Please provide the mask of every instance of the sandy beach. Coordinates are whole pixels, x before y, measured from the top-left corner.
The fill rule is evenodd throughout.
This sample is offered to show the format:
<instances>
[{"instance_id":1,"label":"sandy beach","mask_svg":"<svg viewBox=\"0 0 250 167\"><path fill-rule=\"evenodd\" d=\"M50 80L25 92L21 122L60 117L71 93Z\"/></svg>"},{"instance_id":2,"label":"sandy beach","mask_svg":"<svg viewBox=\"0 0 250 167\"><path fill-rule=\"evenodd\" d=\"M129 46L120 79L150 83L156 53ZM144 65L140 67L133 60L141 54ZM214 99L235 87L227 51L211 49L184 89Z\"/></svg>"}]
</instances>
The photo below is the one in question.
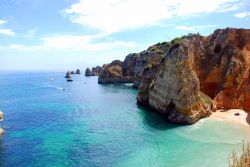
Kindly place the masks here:
<instances>
[{"instance_id":1,"label":"sandy beach","mask_svg":"<svg viewBox=\"0 0 250 167\"><path fill-rule=\"evenodd\" d=\"M217 119L221 120L232 121L232 122L242 124L242 125L250 127L250 114L246 113L244 110L236 109L232 109L228 110L218 110L211 115L210 118L213 119Z\"/></svg>"}]
</instances>

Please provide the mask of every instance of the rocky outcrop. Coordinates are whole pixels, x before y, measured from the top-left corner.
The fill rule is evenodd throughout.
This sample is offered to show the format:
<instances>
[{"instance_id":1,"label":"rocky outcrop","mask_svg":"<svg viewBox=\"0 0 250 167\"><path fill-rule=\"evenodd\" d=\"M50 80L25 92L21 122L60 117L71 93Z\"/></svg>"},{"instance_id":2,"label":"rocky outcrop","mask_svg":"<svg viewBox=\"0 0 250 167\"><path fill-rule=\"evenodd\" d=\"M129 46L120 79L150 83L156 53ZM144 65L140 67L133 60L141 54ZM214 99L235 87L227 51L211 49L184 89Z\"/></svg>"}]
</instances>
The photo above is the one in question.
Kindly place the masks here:
<instances>
[{"instance_id":1,"label":"rocky outcrop","mask_svg":"<svg viewBox=\"0 0 250 167\"><path fill-rule=\"evenodd\" d=\"M123 62L119 60L115 60L108 64L101 73L98 79L98 83L127 83L132 82L131 78L127 77L124 77L122 74L122 70Z\"/></svg>"},{"instance_id":2,"label":"rocky outcrop","mask_svg":"<svg viewBox=\"0 0 250 167\"><path fill-rule=\"evenodd\" d=\"M85 72L85 76L93 76L92 73L93 72L89 69L91 68L86 68Z\"/></svg>"},{"instance_id":3,"label":"rocky outcrop","mask_svg":"<svg viewBox=\"0 0 250 167\"><path fill-rule=\"evenodd\" d=\"M250 95L249 83L250 45L250 30L236 29L223 29L221 30L217 30L211 35L207 37L203 37L199 35L195 35L185 38L170 48L166 54L164 59L160 66L155 78L150 84L149 89L149 98L148 103L150 107L166 115L169 121L177 123L190 124L194 123L200 119L210 115L215 106L218 108L241 108L245 110L250 110L250 103L249 99Z\"/></svg>"},{"instance_id":4,"label":"rocky outcrop","mask_svg":"<svg viewBox=\"0 0 250 167\"><path fill-rule=\"evenodd\" d=\"M171 44L167 42L164 42L151 46L146 50L142 52L140 52L140 55L137 62L136 62L134 74L134 87L138 87L140 84L143 76L144 70L145 68L148 71L149 68L154 67L159 65L161 61L164 56L164 54L169 47L170 45Z\"/></svg>"},{"instance_id":5,"label":"rocky outcrop","mask_svg":"<svg viewBox=\"0 0 250 167\"><path fill-rule=\"evenodd\" d=\"M80 69L77 69L75 73L76 74L81 74Z\"/></svg>"},{"instance_id":6,"label":"rocky outcrop","mask_svg":"<svg viewBox=\"0 0 250 167\"><path fill-rule=\"evenodd\" d=\"M124 60L122 67L122 74L123 76L131 79L132 80L134 79L135 69L136 64L140 56L140 54L138 53L132 53L128 55L127 55Z\"/></svg>"},{"instance_id":7,"label":"rocky outcrop","mask_svg":"<svg viewBox=\"0 0 250 167\"><path fill-rule=\"evenodd\" d=\"M71 71L67 71L66 76L65 74L65 78L71 78Z\"/></svg>"},{"instance_id":8,"label":"rocky outcrop","mask_svg":"<svg viewBox=\"0 0 250 167\"><path fill-rule=\"evenodd\" d=\"M152 82L149 91L149 106L154 109L164 114L166 114L169 121L176 123L190 124L194 123L201 118L205 117L211 114L212 104L212 100L204 95L200 90L200 83L198 78L193 68L193 64L194 62L192 52L195 51L191 48L189 40L185 40L180 44L176 44L170 49L166 55L158 73L157 73L155 81Z\"/></svg>"},{"instance_id":9,"label":"rocky outcrop","mask_svg":"<svg viewBox=\"0 0 250 167\"><path fill-rule=\"evenodd\" d=\"M243 109L250 112L250 30L246 29L219 29L209 36L201 36L198 34L191 34L180 38L176 38L170 42L159 43L150 47L143 52L130 54L126 56L124 62L119 61L115 61L105 66L99 77L98 82L103 83L133 82L135 87L138 87L137 103L147 105L156 111L165 114L168 120L175 123L188 124L194 123L200 119L209 116L215 109L228 108L226 109L235 108Z\"/></svg>"},{"instance_id":10,"label":"rocky outcrop","mask_svg":"<svg viewBox=\"0 0 250 167\"><path fill-rule=\"evenodd\" d=\"M238 29L221 29L217 30L211 35L207 37L197 37L193 39L193 42L196 50L194 54L195 58L195 70L201 83L201 91L213 98L217 108L238 108L243 109L247 111L250 110L250 103L249 99L250 93L249 75L250 57L250 30Z\"/></svg>"},{"instance_id":11,"label":"rocky outcrop","mask_svg":"<svg viewBox=\"0 0 250 167\"><path fill-rule=\"evenodd\" d=\"M128 82L132 82L134 83L134 87L138 87L140 84L143 76L144 70L144 69L148 69L152 67L155 67L159 65L163 57L165 51L169 48L170 44L166 42L162 42L155 45L151 46L146 50L139 53L132 53L126 56L126 57L123 62L116 64L113 62L105 67L104 66L103 72L100 76L99 79L100 83L106 83L123 82L121 83ZM115 70L115 73L111 72Z\"/></svg>"},{"instance_id":12,"label":"rocky outcrop","mask_svg":"<svg viewBox=\"0 0 250 167\"><path fill-rule=\"evenodd\" d=\"M104 68L100 66L95 66L97 67L93 67L92 70L92 75L95 76L99 76L101 72L102 72Z\"/></svg>"},{"instance_id":13,"label":"rocky outcrop","mask_svg":"<svg viewBox=\"0 0 250 167\"><path fill-rule=\"evenodd\" d=\"M103 67L100 66L92 67L92 71L90 68L86 68L85 72L85 76L99 76L103 70L105 66L106 68L106 65L105 65L101 66Z\"/></svg>"},{"instance_id":14,"label":"rocky outcrop","mask_svg":"<svg viewBox=\"0 0 250 167\"><path fill-rule=\"evenodd\" d=\"M151 83L155 78L157 72L162 61L164 57L164 53L172 46L176 39L175 39L169 43L165 42L159 43L148 48L148 50L141 53L141 55L142 55L137 63L136 68L136 74L134 82L134 87L136 87L139 85L138 93L137 98L137 102L141 104L148 104L149 96L149 88Z\"/></svg>"}]
</instances>

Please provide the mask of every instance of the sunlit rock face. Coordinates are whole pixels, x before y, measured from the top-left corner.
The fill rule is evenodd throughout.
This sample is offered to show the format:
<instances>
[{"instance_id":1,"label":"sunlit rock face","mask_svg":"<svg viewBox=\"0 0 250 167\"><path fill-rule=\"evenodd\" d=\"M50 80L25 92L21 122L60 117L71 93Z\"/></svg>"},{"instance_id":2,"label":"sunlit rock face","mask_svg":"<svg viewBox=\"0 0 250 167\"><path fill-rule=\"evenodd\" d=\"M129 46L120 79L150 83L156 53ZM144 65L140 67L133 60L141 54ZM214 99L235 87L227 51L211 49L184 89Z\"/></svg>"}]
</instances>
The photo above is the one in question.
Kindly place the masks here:
<instances>
[{"instance_id":1,"label":"sunlit rock face","mask_svg":"<svg viewBox=\"0 0 250 167\"><path fill-rule=\"evenodd\" d=\"M155 45L150 46L148 49L139 53L139 57L135 65L134 72L134 87L139 87L141 83L141 81L144 75L148 75L147 72L150 68L158 66L162 60L164 56L164 54L170 46L170 43L166 42L162 42Z\"/></svg>"},{"instance_id":2,"label":"sunlit rock face","mask_svg":"<svg viewBox=\"0 0 250 167\"><path fill-rule=\"evenodd\" d=\"M198 35L194 35L184 38L177 44L171 47L167 52L164 59L159 68L154 79L150 82L149 91L149 98L148 103L151 108L167 115L169 121L178 123L189 124L195 123L198 120L211 114L211 110L217 106L217 108L241 108L248 111L250 108L249 70L250 58L250 30L240 29L223 29L221 30L216 30L212 35L205 37Z\"/></svg>"},{"instance_id":3,"label":"sunlit rock face","mask_svg":"<svg viewBox=\"0 0 250 167\"><path fill-rule=\"evenodd\" d=\"M177 44L171 47L165 56L164 60L161 65L156 77L155 81L152 82L149 91L149 106L155 110L162 113L167 115L168 120L175 123L191 124L202 118L210 115L212 107L212 100L200 91L200 83L196 73L193 68L194 62L194 47L189 39L185 39L179 44Z\"/></svg>"},{"instance_id":4,"label":"sunlit rock face","mask_svg":"<svg viewBox=\"0 0 250 167\"><path fill-rule=\"evenodd\" d=\"M194 38L195 50L195 63L194 68L197 74L200 81L201 91L213 98L217 108L238 108L246 110L250 110L250 103L249 98L250 94L249 79L250 53L250 30L242 29L223 29L217 30L214 33L207 37L199 38Z\"/></svg>"},{"instance_id":5,"label":"sunlit rock face","mask_svg":"<svg viewBox=\"0 0 250 167\"><path fill-rule=\"evenodd\" d=\"M117 60L115 60L113 61L105 67L99 76L98 81L98 83L126 83L133 82L131 78L130 77L126 77L122 75L123 68L122 70L123 65L123 61Z\"/></svg>"}]
</instances>

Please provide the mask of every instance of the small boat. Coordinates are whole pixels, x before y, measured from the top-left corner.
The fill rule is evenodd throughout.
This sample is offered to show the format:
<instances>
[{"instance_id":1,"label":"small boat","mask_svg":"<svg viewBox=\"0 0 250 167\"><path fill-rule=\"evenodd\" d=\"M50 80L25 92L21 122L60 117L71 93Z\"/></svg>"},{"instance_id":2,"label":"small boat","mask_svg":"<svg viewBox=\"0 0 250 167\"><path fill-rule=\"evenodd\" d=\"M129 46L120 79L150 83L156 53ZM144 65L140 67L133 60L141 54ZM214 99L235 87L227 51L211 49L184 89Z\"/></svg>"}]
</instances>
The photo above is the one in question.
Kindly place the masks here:
<instances>
[{"instance_id":1,"label":"small boat","mask_svg":"<svg viewBox=\"0 0 250 167\"><path fill-rule=\"evenodd\" d=\"M71 78L67 78L67 82L72 82L74 80Z\"/></svg>"}]
</instances>

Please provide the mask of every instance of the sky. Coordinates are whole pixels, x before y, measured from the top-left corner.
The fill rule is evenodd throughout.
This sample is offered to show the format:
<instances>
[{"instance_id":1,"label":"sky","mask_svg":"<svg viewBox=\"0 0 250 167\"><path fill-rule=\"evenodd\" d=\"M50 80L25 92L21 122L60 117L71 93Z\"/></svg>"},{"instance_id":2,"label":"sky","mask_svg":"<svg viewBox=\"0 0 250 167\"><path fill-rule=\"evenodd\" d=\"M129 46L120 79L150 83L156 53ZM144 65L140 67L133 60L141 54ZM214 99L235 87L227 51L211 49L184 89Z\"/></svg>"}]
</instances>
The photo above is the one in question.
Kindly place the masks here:
<instances>
[{"instance_id":1,"label":"sky","mask_svg":"<svg viewBox=\"0 0 250 167\"><path fill-rule=\"evenodd\" d=\"M191 33L199 33L202 35L208 35L216 29L229 27L240 28L250 28L250 0L154 0L0 0L0 71L39 70L46 70L61 71L72 70L79 68L83 70L89 66L101 65L116 59L123 60L129 53L142 51L146 49L151 45L159 42L168 41L176 37Z\"/></svg>"}]
</instances>

